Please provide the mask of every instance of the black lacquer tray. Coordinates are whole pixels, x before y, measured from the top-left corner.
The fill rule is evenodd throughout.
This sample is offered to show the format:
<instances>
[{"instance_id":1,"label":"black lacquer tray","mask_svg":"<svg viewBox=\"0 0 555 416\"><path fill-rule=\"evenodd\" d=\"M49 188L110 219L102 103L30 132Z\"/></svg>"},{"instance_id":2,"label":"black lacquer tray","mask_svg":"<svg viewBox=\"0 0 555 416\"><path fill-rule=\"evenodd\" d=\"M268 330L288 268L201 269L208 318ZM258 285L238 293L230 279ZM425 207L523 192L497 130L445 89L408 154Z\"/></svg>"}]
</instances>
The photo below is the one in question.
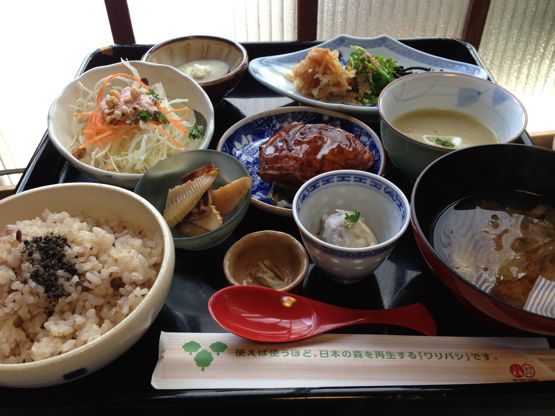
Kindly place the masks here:
<instances>
[{"instance_id":1,"label":"black lacquer tray","mask_svg":"<svg viewBox=\"0 0 555 416\"><path fill-rule=\"evenodd\" d=\"M274 229L287 232L301 239L292 219L275 216L251 206L243 222L225 242L216 248L200 252L177 251L175 275L169 297L154 324L132 349L110 365L93 374L67 384L50 388L26 390L0 389L0 414L16 413L69 414L127 413L156 414L238 414L269 411L274 412L329 414L397 414L425 410L430 414L468 412L482 411L497 414L528 410L537 414L550 414L555 407L555 382L479 385L376 388L342 388L247 390L155 390L149 383L157 358L160 331L179 332L223 332L208 313L207 303L212 293L227 285L222 268L222 259L227 249L244 234L261 229ZM321 301L357 308L376 308L389 307L420 301L431 311L437 321L439 335L460 336L533 336L488 326L463 308L423 261L409 229L388 259L374 274L353 285L340 285L320 276L317 268L312 270L298 293ZM215 109L216 127L210 148L214 148L222 134L233 124L246 116L274 107L297 104L288 98L280 96L260 84L247 74L235 90ZM54 183L93 180L76 171L57 152L45 133L17 188L17 192ZM408 45L428 53L485 67L474 48L458 39L403 39ZM95 51L85 59L78 73L93 67L117 62L121 59L140 59L150 45L117 45ZM291 52L313 46L314 42L245 43L250 58ZM406 334L403 330L391 327L363 325L342 330L353 333ZM389 162L386 175L410 196L411 184ZM378 120L364 120L378 133ZM526 132L519 141L525 145L532 144Z\"/></svg>"}]
</instances>

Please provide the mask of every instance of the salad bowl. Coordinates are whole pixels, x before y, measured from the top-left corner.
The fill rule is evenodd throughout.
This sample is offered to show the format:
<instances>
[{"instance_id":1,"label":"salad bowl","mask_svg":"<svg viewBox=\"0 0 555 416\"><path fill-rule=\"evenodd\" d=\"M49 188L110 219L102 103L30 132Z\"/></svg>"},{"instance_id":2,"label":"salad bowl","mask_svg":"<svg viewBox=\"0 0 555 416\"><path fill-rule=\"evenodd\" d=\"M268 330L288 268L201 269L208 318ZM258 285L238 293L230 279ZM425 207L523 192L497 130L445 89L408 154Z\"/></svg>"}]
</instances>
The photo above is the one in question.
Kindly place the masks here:
<instances>
[{"instance_id":1,"label":"salad bowl","mask_svg":"<svg viewBox=\"0 0 555 416\"><path fill-rule=\"evenodd\" d=\"M169 66L138 61L129 61L97 67L87 71L67 85L51 106L48 115L48 134L51 141L60 154L79 171L101 182L128 188L133 188L143 173L129 173L119 170L108 170L91 165L76 157L74 150L78 144L75 137L82 133L76 129L76 103L83 98L84 91L93 91L96 84L114 74L131 74L129 65L136 69L148 87L160 82L168 99L187 99L187 105L189 109L188 121L202 126L202 134L197 138L191 140L191 149L204 149L209 146L214 130L214 110L209 98L205 91L191 78L174 68ZM145 148L149 151L160 153L150 158L152 162L163 159L167 149L158 150L145 142L140 145L135 146L133 154L128 148L126 154L131 157ZM173 139L168 137L168 142Z\"/></svg>"}]
</instances>

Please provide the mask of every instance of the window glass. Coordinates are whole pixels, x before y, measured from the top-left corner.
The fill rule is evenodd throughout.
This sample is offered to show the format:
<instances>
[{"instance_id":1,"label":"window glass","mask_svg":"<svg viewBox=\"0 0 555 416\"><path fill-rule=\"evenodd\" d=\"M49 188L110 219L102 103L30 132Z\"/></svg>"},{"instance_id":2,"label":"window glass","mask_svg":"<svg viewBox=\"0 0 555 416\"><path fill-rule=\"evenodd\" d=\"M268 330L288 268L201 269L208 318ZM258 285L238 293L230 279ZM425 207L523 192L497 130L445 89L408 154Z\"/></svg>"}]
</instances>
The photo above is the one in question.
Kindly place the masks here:
<instances>
[{"instance_id":1,"label":"window glass","mask_svg":"<svg viewBox=\"0 0 555 416\"><path fill-rule=\"evenodd\" d=\"M72 80L86 55L98 48L112 43L112 38L103 0L53 0L49 1L33 0L17 0L3 3L0 35L3 40L2 47L2 65L0 65L0 78L2 82L2 94L4 98L0 102L0 169L25 167L30 159L47 127L47 116L50 105L67 83ZM0 176L0 182L8 179ZM12 182L18 178L11 177Z\"/></svg>"}]
</instances>

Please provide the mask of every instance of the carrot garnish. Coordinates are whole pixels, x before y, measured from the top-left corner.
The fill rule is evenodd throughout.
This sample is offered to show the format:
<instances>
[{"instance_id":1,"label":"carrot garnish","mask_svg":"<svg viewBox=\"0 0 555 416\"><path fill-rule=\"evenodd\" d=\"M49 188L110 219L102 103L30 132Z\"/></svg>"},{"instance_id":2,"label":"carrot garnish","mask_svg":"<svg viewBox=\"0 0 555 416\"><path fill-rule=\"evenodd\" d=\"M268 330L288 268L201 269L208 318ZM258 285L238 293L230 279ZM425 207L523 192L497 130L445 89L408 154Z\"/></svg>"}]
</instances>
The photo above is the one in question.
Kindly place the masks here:
<instances>
[{"instance_id":1,"label":"carrot garnish","mask_svg":"<svg viewBox=\"0 0 555 416\"><path fill-rule=\"evenodd\" d=\"M184 112L186 117L187 114L188 116L189 111L189 107L187 106L185 107L184 107L172 109L171 110L165 107L161 107L165 114L181 112Z\"/></svg>"},{"instance_id":2,"label":"carrot garnish","mask_svg":"<svg viewBox=\"0 0 555 416\"><path fill-rule=\"evenodd\" d=\"M179 121L171 119L168 119L169 122L174 126L185 134L188 135L189 133L189 129L179 122Z\"/></svg>"},{"instance_id":3,"label":"carrot garnish","mask_svg":"<svg viewBox=\"0 0 555 416\"><path fill-rule=\"evenodd\" d=\"M144 109L140 111L130 120L116 120L112 117L107 118L103 112L102 100L105 98L105 94L110 82L116 78L127 78L137 82L146 90L148 94L152 94L152 90L138 77L125 73L117 73L108 76L101 82L96 93L96 109L92 112L74 112L75 117L86 118L82 133L84 141L78 148L85 149L94 146L104 146L134 135L139 126L140 121L155 129L171 143L181 151L185 148L165 129L158 123L169 123L188 136L190 130L181 123L186 120L189 113L189 107L173 108L167 108L161 105L157 97L154 93L156 100L155 105L159 110L152 114ZM173 117L165 117L171 113Z\"/></svg>"},{"instance_id":4,"label":"carrot garnish","mask_svg":"<svg viewBox=\"0 0 555 416\"><path fill-rule=\"evenodd\" d=\"M179 142L178 142L164 129L160 126L150 122L147 124L153 127L166 137L168 140L181 150L183 149Z\"/></svg>"}]
</instances>

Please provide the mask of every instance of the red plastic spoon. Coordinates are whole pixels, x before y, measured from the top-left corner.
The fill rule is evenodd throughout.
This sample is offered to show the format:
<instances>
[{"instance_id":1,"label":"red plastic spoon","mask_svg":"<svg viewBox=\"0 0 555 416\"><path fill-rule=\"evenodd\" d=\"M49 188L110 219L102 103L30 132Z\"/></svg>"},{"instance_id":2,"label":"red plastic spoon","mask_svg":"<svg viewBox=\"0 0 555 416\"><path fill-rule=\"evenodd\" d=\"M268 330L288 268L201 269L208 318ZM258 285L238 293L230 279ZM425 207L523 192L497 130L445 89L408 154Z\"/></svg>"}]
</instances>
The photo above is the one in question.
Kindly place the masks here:
<instances>
[{"instance_id":1,"label":"red plastic spoon","mask_svg":"<svg viewBox=\"0 0 555 416\"><path fill-rule=\"evenodd\" d=\"M300 340L341 327L358 324L385 324L406 327L427 335L435 335L437 330L434 319L425 307L418 303L401 307L382 310L364 310L344 308L316 301L297 295L259 286L246 285L244 286L231 286L220 290L212 295L208 304L209 311L218 324L228 331L247 339L262 342L283 342Z\"/></svg>"}]
</instances>

